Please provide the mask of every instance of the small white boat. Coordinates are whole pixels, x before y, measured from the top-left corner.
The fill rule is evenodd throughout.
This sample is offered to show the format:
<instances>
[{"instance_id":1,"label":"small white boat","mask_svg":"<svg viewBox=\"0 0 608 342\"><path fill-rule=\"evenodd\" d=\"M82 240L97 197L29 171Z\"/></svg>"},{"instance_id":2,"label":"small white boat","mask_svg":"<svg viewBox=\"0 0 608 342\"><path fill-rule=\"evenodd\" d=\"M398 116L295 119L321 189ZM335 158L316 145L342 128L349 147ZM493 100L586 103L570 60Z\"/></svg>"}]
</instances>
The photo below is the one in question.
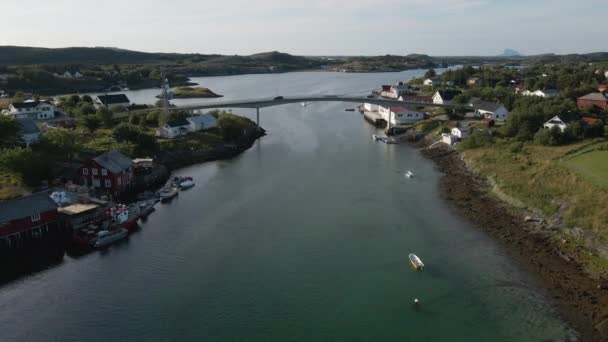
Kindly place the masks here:
<instances>
[{"instance_id":1,"label":"small white boat","mask_svg":"<svg viewBox=\"0 0 608 342\"><path fill-rule=\"evenodd\" d=\"M124 228L120 228L115 230L110 231L106 230L103 230L97 233L97 237L93 245L95 248L99 248L107 246L126 237L128 234L128 230Z\"/></svg>"},{"instance_id":2,"label":"small white boat","mask_svg":"<svg viewBox=\"0 0 608 342\"><path fill-rule=\"evenodd\" d=\"M414 173L408 170L408 171L405 172L405 176L408 178L412 178L414 177Z\"/></svg>"},{"instance_id":3,"label":"small white boat","mask_svg":"<svg viewBox=\"0 0 608 342\"><path fill-rule=\"evenodd\" d=\"M378 141L379 140L379 136L374 134L373 136L372 134L372 140L374 141Z\"/></svg>"},{"instance_id":4,"label":"small white boat","mask_svg":"<svg viewBox=\"0 0 608 342\"><path fill-rule=\"evenodd\" d=\"M420 258L416 255L412 253L410 254L409 255L409 259L412 266L417 270L422 270L424 269L424 265Z\"/></svg>"},{"instance_id":5,"label":"small white boat","mask_svg":"<svg viewBox=\"0 0 608 342\"><path fill-rule=\"evenodd\" d=\"M182 181L179 185L179 188L182 190L186 190L191 188L195 186L195 183L191 180L187 180L183 182Z\"/></svg>"},{"instance_id":6,"label":"small white boat","mask_svg":"<svg viewBox=\"0 0 608 342\"><path fill-rule=\"evenodd\" d=\"M301 103L302 107L306 107L308 104L307 102L303 102Z\"/></svg>"},{"instance_id":7,"label":"small white boat","mask_svg":"<svg viewBox=\"0 0 608 342\"><path fill-rule=\"evenodd\" d=\"M170 188L168 189L164 189L159 192L159 196L162 202L163 201L167 201L177 196L178 194L178 192L176 188Z\"/></svg>"}]
</instances>

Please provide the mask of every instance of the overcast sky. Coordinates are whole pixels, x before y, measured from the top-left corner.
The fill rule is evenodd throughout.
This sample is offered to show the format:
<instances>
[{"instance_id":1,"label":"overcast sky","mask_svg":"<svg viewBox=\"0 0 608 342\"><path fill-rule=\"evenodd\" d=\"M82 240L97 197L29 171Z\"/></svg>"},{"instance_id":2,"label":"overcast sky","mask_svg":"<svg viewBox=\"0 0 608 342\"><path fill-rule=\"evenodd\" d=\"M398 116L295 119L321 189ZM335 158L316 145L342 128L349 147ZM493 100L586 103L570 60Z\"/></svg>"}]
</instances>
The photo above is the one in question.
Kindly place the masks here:
<instances>
[{"instance_id":1,"label":"overcast sky","mask_svg":"<svg viewBox=\"0 0 608 342\"><path fill-rule=\"evenodd\" d=\"M372 55L422 53L433 55L496 55L509 47L526 54L554 53L582 53L608 50L608 36L605 27L608 10L605 0L311 0L104 0L0 0L0 45L56 47L81 46L107 46L153 52L180 52L246 54L275 50L303 55Z\"/></svg>"}]
</instances>

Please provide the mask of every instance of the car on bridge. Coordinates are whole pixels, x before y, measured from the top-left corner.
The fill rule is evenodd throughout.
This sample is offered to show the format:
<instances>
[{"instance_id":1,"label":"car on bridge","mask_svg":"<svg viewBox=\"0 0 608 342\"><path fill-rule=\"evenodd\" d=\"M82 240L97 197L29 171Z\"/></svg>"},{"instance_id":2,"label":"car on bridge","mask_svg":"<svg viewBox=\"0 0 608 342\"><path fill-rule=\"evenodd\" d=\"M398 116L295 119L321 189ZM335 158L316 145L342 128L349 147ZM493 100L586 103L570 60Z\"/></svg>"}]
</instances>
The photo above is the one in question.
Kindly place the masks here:
<instances>
[{"instance_id":1,"label":"car on bridge","mask_svg":"<svg viewBox=\"0 0 608 342\"><path fill-rule=\"evenodd\" d=\"M274 100L276 101L277 100L282 100L285 98L282 96L278 96L273 99Z\"/></svg>"}]
</instances>

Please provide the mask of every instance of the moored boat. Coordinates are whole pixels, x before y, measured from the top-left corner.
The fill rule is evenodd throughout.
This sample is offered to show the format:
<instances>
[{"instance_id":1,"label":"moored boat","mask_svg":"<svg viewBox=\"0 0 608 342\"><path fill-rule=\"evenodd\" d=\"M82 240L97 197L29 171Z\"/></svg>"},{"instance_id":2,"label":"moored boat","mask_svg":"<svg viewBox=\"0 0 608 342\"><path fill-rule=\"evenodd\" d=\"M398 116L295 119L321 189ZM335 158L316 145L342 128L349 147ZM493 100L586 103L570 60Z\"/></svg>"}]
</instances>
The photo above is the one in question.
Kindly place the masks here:
<instances>
[{"instance_id":1,"label":"moored boat","mask_svg":"<svg viewBox=\"0 0 608 342\"><path fill-rule=\"evenodd\" d=\"M124 228L120 228L113 230L103 230L97 233L97 237L93 245L96 248L101 248L107 246L120 240L125 238L128 234L128 230Z\"/></svg>"},{"instance_id":2,"label":"moored boat","mask_svg":"<svg viewBox=\"0 0 608 342\"><path fill-rule=\"evenodd\" d=\"M408 178L412 178L414 177L414 173L408 170L408 171L405 172L405 176Z\"/></svg>"},{"instance_id":3,"label":"moored boat","mask_svg":"<svg viewBox=\"0 0 608 342\"><path fill-rule=\"evenodd\" d=\"M180 190L186 190L191 188L195 186L195 183L191 180L187 180L185 181L180 183L179 186Z\"/></svg>"},{"instance_id":4,"label":"moored boat","mask_svg":"<svg viewBox=\"0 0 608 342\"><path fill-rule=\"evenodd\" d=\"M110 217L112 226L116 228L123 228L128 230L128 232L132 232L136 231L138 227L137 222L141 214L139 206L135 205L129 206L121 205L117 206L109 209L109 217Z\"/></svg>"},{"instance_id":5,"label":"moored boat","mask_svg":"<svg viewBox=\"0 0 608 342\"><path fill-rule=\"evenodd\" d=\"M173 187L174 188L162 189L159 193L159 195L161 202L166 202L170 200L178 195L178 193L177 189Z\"/></svg>"},{"instance_id":6,"label":"moored boat","mask_svg":"<svg viewBox=\"0 0 608 342\"><path fill-rule=\"evenodd\" d=\"M155 210L154 206L157 202L157 200L147 200L149 201L140 202L139 206L140 212L140 218L142 219L147 218L147 216L151 214Z\"/></svg>"},{"instance_id":7,"label":"moored boat","mask_svg":"<svg viewBox=\"0 0 608 342\"><path fill-rule=\"evenodd\" d=\"M422 270L424 269L424 265L420 258L416 255L412 253L410 254L409 255L409 259L412 266L417 270Z\"/></svg>"}]
</instances>

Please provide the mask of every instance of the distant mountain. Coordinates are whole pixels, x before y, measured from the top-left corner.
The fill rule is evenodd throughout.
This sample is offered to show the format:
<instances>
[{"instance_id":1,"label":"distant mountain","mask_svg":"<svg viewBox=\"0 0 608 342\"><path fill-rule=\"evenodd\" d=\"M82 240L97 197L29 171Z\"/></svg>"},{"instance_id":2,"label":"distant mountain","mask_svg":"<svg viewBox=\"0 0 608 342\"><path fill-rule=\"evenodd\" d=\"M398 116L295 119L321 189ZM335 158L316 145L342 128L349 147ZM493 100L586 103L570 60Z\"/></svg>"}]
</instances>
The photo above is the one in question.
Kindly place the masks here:
<instances>
[{"instance_id":1,"label":"distant mountain","mask_svg":"<svg viewBox=\"0 0 608 342\"><path fill-rule=\"evenodd\" d=\"M511 49L505 49L503 53L498 56L501 57L510 57L521 56L523 55L519 52L515 50Z\"/></svg>"}]
</instances>

